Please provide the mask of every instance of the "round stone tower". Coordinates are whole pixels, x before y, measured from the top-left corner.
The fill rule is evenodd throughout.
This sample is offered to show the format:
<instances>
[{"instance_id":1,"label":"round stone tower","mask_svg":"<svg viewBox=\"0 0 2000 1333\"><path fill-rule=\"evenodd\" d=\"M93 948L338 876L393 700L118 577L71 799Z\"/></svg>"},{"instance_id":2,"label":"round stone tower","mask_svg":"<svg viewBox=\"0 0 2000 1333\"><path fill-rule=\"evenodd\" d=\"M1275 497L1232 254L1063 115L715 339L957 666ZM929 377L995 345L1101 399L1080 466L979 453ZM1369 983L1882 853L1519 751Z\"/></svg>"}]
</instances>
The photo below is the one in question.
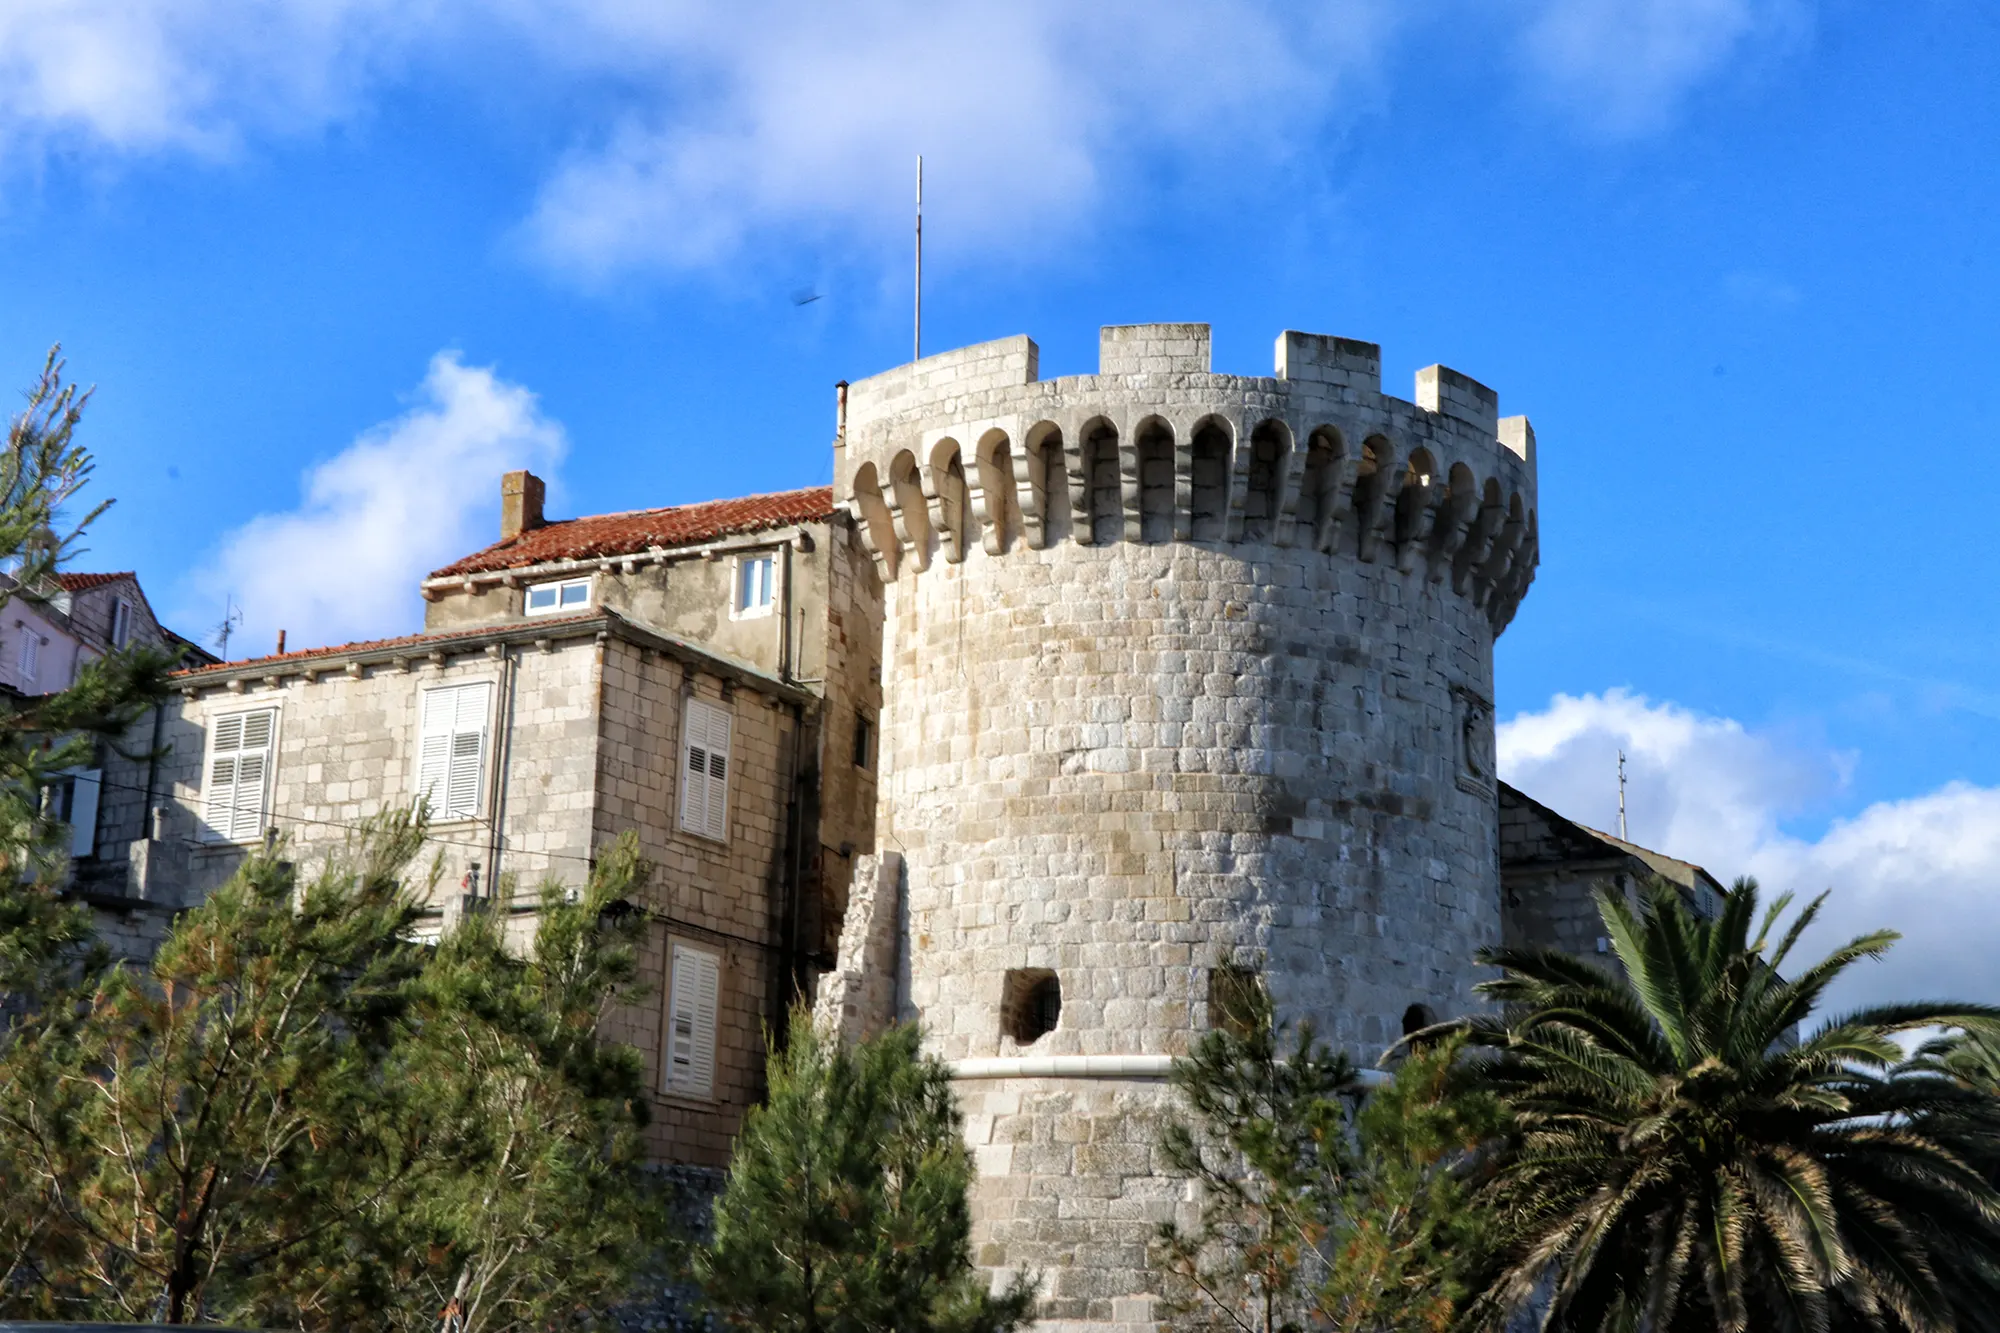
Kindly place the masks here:
<instances>
[{"instance_id":1,"label":"round stone tower","mask_svg":"<svg viewBox=\"0 0 2000 1333\"><path fill-rule=\"evenodd\" d=\"M849 504L885 583L877 846L902 857L904 919L897 1003L953 1068L979 1170L974 1254L983 1267L1041 1272L1045 1329L1154 1329L1153 1229L1185 1203L1183 1185L1161 1173L1154 1144L1166 1066L1216 1021L1232 988L1257 973L1284 1020L1311 1018L1325 1039L1369 1061L1410 1024L1473 1008L1474 950L1500 940L1491 652L1537 567L1534 438L1525 417L1499 419L1493 391L1440 365L1418 372L1414 404L1382 394L1376 345L1290 331L1278 337L1273 378L1211 374L1207 325L1106 327L1097 375L1038 380L1036 346L1023 336L943 353L852 385L836 456L835 493Z\"/></svg>"}]
</instances>

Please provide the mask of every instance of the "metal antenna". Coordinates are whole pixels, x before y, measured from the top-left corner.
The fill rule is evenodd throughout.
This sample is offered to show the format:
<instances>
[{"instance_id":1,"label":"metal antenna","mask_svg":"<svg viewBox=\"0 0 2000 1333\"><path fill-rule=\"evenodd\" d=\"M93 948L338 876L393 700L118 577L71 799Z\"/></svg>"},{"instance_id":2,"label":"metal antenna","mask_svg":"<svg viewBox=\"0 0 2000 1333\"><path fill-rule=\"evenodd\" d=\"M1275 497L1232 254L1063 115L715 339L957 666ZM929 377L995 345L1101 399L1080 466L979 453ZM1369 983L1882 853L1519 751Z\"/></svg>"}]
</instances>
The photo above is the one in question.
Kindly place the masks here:
<instances>
[{"instance_id":1,"label":"metal antenna","mask_svg":"<svg viewBox=\"0 0 2000 1333\"><path fill-rule=\"evenodd\" d=\"M215 631L215 639L222 660L228 660L228 646L230 639L243 620L243 610L233 605L233 594L226 594L225 603L225 615Z\"/></svg>"},{"instance_id":2,"label":"metal antenna","mask_svg":"<svg viewBox=\"0 0 2000 1333\"><path fill-rule=\"evenodd\" d=\"M913 344L913 360L921 359L922 262L922 221L923 159L921 153L917 157L916 180L915 256L915 290Z\"/></svg>"},{"instance_id":3,"label":"metal antenna","mask_svg":"<svg viewBox=\"0 0 2000 1333\"><path fill-rule=\"evenodd\" d=\"M1618 753L1618 805L1619 837L1621 841L1629 841L1627 830L1625 756L1622 749Z\"/></svg>"}]
</instances>

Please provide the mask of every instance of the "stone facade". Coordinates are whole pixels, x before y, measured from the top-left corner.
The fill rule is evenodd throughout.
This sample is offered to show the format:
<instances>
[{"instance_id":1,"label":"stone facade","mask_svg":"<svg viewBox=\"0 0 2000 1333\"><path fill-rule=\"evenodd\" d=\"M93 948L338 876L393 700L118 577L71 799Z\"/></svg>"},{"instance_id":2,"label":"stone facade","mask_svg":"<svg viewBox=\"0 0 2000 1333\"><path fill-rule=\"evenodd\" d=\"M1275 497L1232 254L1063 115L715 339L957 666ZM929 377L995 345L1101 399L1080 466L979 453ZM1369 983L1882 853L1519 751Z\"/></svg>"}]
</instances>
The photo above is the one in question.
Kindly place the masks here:
<instances>
[{"instance_id":1,"label":"stone facade","mask_svg":"<svg viewBox=\"0 0 2000 1333\"><path fill-rule=\"evenodd\" d=\"M1166 1065L1209 1026L1207 975L1219 965L1258 969L1284 1019L1311 1017L1328 1038L1367 1060L1400 1035L1409 1012L1462 1013L1474 1006L1472 954L1503 937L1492 729L1492 646L1530 582L1537 559L1533 435L1523 417L1499 421L1492 391L1441 366L1420 373L1414 404L1382 395L1373 345L1286 333L1271 379L1211 374L1206 325L1105 329L1099 375L1040 382L1034 344L1020 337L930 358L851 386L834 484L855 513L885 582L880 839L902 853L908 916L901 1011L924 1022L931 1050L955 1064L979 1170L974 1244L985 1267L1042 1272L1045 1327L1068 1331L1153 1328L1148 1241L1181 1197L1153 1147ZM1052 1029L1005 1030L1001 998L1026 974L1053 974L1060 1005Z\"/></svg>"},{"instance_id":2,"label":"stone facade","mask_svg":"<svg viewBox=\"0 0 2000 1333\"><path fill-rule=\"evenodd\" d=\"M1556 947L1607 966L1616 966L1594 899L1599 891L1621 896L1636 906L1642 887L1656 880L1675 886L1692 912L1707 919L1717 915L1727 890L1702 867L1659 854L1570 820L1504 783L1500 790L1500 853L1504 901L1504 942L1511 947Z\"/></svg>"},{"instance_id":3,"label":"stone facade","mask_svg":"<svg viewBox=\"0 0 2000 1333\"><path fill-rule=\"evenodd\" d=\"M847 520L820 490L782 496L774 519L768 505L677 545L602 539L602 520L543 521L538 505L508 500L513 533L425 584L429 624L423 634L203 667L180 674L177 695L106 760L94 852L75 861L75 886L97 906L107 939L128 958L150 956L178 913L196 905L269 836L308 870L342 849L365 819L418 801L425 698L468 683L482 689L480 790L470 805L435 816L423 857L439 867L425 930L441 930L465 910L505 912L514 938L528 938L540 885L582 881L598 848L630 829L657 870L638 903L650 921L640 963L648 995L608 1016L605 1035L643 1051L655 1093L647 1144L659 1162L720 1167L744 1112L762 1092L765 1031L834 959L852 860L873 850L873 749L856 765L855 726L873 727L879 707L879 583ZM697 1096L665 1074L675 948L695 948L716 961L712 1081ZM232 717L272 717L268 773L252 817L219 828L211 788L216 737ZM726 828L691 832L681 807L687 719L696 703L727 719ZM528 590L552 582L581 586L578 607L538 616L526 604ZM744 562L764 561L768 595L746 615L732 600Z\"/></svg>"}]
</instances>

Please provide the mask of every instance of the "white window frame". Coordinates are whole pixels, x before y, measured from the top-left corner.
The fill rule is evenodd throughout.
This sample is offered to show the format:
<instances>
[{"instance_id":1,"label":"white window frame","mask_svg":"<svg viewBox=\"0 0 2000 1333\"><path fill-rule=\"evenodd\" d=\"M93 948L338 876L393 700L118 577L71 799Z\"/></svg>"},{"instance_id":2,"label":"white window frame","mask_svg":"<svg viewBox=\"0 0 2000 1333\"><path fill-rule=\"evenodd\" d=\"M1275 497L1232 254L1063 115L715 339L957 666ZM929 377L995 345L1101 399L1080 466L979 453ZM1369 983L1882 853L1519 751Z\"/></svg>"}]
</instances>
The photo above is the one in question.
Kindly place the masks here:
<instances>
[{"instance_id":1,"label":"white window frame","mask_svg":"<svg viewBox=\"0 0 2000 1333\"><path fill-rule=\"evenodd\" d=\"M281 710L273 704L218 710L207 717L202 775L200 841L219 844L252 842L262 838L271 819L276 759L282 722ZM265 744L259 748L240 744L220 753L217 744L232 719L242 719L237 734L242 739L260 715L269 717ZM216 805L221 795L215 783L219 754L234 755L227 818L218 826ZM261 756L261 771L255 807L241 800L243 760L252 756Z\"/></svg>"},{"instance_id":2,"label":"white window frame","mask_svg":"<svg viewBox=\"0 0 2000 1333\"><path fill-rule=\"evenodd\" d=\"M95 854L97 817L103 770L95 768L73 768L59 771L49 789L48 798L52 808L47 812L70 827L70 855L74 858L90 857Z\"/></svg>"},{"instance_id":3,"label":"white window frame","mask_svg":"<svg viewBox=\"0 0 2000 1333\"><path fill-rule=\"evenodd\" d=\"M728 842L729 818L728 785L734 765L732 750L733 717L729 709L686 695L683 699L679 807L680 830L716 842Z\"/></svg>"},{"instance_id":4,"label":"white window frame","mask_svg":"<svg viewBox=\"0 0 2000 1333\"><path fill-rule=\"evenodd\" d=\"M594 597L591 575L540 582L530 585L524 590L523 609L526 615L553 615L576 611L589 607ZM554 590L555 599L552 605L538 608L533 605L534 594L544 590ZM584 593L580 601L565 603L565 593L580 587Z\"/></svg>"},{"instance_id":5,"label":"white window frame","mask_svg":"<svg viewBox=\"0 0 2000 1333\"><path fill-rule=\"evenodd\" d=\"M123 597L116 597L113 602L110 633L110 640L113 648L122 649L130 640L133 604Z\"/></svg>"},{"instance_id":6,"label":"white window frame","mask_svg":"<svg viewBox=\"0 0 2000 1333\"><path fill-rule=\"evenodd\" d=\"M731 618L737 620L763 618L773 614L778 600L780 569L775 550L739 554L733 563L730 593ZM756 590L763 600L753 603L747 600L749 589L745 581L752 569L763 570Z\"/></svg>"},{"instance_id":7,"label":"white window frame","mask_svg":"<svg viewBox=\"0 0 2000 1333\"><path fill-rule=\"evenodd\" d=\"M18 654L18 668L20 679L24 685L38 684L40 648L44 642L36 626L27 622L20 622L23 635Z\"/></svg>"},{"instance_id":8,"label":"white window frame","mask_svg":"<svg viewBox=\"0 0 2000 1333\"><path fill-rule=\"evenodd\" d=\"M413 804L431 795L430 817L434 823L459 822L483 818L492 752L492 717L495 683L491 678L474 678L424 686L418 691L412 778ZM433 795L433 786L443 789Z\"/></svg>"},{"instance_id":9,"label":"white window frame","mask_svg":"<svg viewBox=\"0 0 2000 1333\"><path fill-rule=\"evenodd\" d=\"M667 949L667 971L662 1033L660 1089L666 1095L714 1101L723 956L719 950L670 936Z\"/></svg>"}]
</instances>

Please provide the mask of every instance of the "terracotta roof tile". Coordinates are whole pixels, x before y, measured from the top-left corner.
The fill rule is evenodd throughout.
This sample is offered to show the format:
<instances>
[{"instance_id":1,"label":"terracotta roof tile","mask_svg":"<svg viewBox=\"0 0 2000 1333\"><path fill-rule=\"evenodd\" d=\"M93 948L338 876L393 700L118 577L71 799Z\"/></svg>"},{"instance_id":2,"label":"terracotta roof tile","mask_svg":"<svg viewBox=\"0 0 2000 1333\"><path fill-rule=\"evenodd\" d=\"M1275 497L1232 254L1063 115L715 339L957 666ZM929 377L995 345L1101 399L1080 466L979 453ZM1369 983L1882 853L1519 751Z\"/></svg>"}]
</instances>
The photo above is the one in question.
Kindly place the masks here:
<instances>
[{"instance_id":1,"label":"terracotta roof tile","mask_svg":"<svg viewBox=\"0 0 2000 1333\"><path fill-rule=\"evenodd\" d=\"M135 580L135 572L127 571L106 573L59 573L55 576L57 584L67 592L79 592L121 581Z\"/></svg>"},{"instance_id":2,"label":"terracotta roof tile","mask_svg":"<svg viewBox=\"0 0 2000 1333\"><path fill-rule=\"evenodd\" d=\"M632 554L654 547L671 548L700 544L724 537L830 518L834 510L831 487L820 487L556 521L495 544L433 572L432 578L525 567L550 562Z\"/></svg>"},{"instance_id":3,"label":"terracotta roof tile","mask_svg":"<svg viewBox=\"0 0 2000 1333\"><path fill-rule=\"evenodd\" d=\"M459 630L416 634L366 641L359 641L276 654L218 662L175 672L174 676L187 676L256 664L282 664L346 654L373 651L403 646L441 644L463 639L474 639L492 634L497 630L520 628L525 623L538 627L554 627L602 617L601 611L562 617L537 617L531 622L510 622L500 625L483 625Z\"/></svg>"}]
</instances>

